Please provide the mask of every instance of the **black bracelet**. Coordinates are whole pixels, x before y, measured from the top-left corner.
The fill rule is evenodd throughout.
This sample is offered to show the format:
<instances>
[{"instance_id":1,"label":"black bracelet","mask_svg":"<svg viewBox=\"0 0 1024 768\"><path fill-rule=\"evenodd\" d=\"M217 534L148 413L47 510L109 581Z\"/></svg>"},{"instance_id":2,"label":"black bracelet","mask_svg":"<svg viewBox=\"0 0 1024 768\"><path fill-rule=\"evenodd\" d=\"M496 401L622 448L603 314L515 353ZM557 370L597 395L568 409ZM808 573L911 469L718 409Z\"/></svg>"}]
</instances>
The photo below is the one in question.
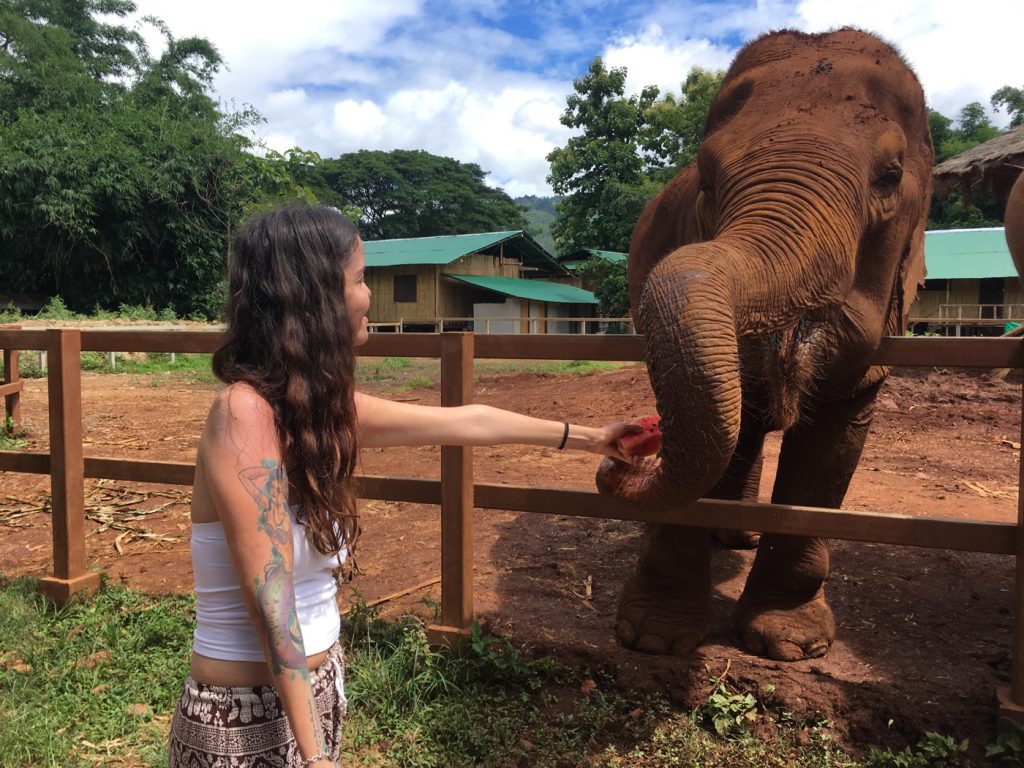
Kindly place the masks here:
<instances>
[{"instance_id":1,"label":"black bracelet","mask_svg":"<svg viewBox=\"0 0 1024 768\"><path fill-rule=\"evenodd\" d=\"M563 436L561 442L558 447L558 450L563 450L566 445L569 433L569 423L564 421L564 429Z\"/></svg>"}]
</instances>

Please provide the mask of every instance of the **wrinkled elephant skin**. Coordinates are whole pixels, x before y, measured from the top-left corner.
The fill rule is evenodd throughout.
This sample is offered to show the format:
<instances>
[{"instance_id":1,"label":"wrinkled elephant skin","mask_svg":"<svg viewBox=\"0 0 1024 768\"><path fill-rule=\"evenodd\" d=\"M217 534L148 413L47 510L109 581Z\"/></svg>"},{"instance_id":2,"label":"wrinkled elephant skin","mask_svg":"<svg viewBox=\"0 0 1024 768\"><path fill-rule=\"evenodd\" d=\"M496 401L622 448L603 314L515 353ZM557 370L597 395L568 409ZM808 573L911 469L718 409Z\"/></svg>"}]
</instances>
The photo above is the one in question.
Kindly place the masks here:
<instances>
[{"instance_id":1,"label":"wrinkled elephant skin","mask_svg":"<svg viewBox=\"0 0 1024 768\"><path fill-rule=\"evenodd\" d=\"M626 467L607 460L597 479L600 490L643 506L675 510L701 497L756 501L766 432L784 431L772 501L778 503L838 508L857 464L870 423L874 399L887 371L869 364L883 334L901 334L924 271L924 230L931 192L932 147L921 85L900 56L883 41L857 29L818 35L784 31L763 36L739 52L710 111L699 155L646 208L633 233L628 266L633 318L645 338L647 363L663 433L661 461ZM835 623L824 593L830 556L827 540L764 534L732 620L742 643L752 651L785 661L823 655L835 637ZM710 623L710 537L705 530L663 525L649 526L638 562L621 595L616 632L625 645L653 653L688 653L700 643ZM757 541L741 534L734 543Z\"/></svg>"}]
</instances>

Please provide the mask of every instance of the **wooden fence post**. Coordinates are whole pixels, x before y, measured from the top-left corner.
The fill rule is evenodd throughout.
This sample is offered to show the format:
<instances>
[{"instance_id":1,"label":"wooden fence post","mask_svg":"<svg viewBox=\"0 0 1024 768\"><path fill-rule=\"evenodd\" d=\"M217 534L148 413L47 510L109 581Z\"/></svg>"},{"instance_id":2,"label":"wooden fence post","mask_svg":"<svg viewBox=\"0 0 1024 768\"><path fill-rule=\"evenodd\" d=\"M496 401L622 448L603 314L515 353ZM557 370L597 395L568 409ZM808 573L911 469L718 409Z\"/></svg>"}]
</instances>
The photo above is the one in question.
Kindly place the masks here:
<instances>
[{"instance_id":1,"label":"wooden fence post","mask_svg":"<svg viewBox=\"0 0 1024 768\"><path fill-rule=\"evenodd\" d=\"M1022 447L1020 451L1018 492L1018 518L1016 534L1015 573L1013 614L1014 620L1011 667L1011 684L1007 686L998 686L996 690L1000 717L1024 723L1024 421L1021 427ZM1022 398L1022 416L1024 416L1024 398Z\"/></svg>"},{"instance_id":2,"label":"wooden fence post","mask_svg":"<svg viewBox=\"0 0 1024 768\"><path fill-rule=\"evenodd\" d=\"M16 429L20 423L21 417L20 413L21 405L20 401L21 387L19 367L19 350L4 348L3 353L3 364L4 368L3 389L11 391L5 391L5 416ZM21 330L21 325L5 326L6 330Z\"/></svg>"},{"instance_id":3,"label":"wooden fence post","mask_svg":"<svg viewBox=\"0 0 1024 768\"><path fill-rule=\"evenodd\" d=\"M100 575L86 571L84 501L84 463L82 439L81 380L81 331L66 329L50 329L46 331L49 363L48 381L51 493L54 576L43 578L40 583L41 591L60 605L79 592L97 589L100 583Z\"/></svg>"},{"instance_id":4,"label":"wooden fence post","mask_svg":"<svg viewBox=\"0 0 1024 768\"><path fill-rule=\"evenodd\" d=\"M472 448L460 446L441 446L441 609L440 624L428 627L428 637L433 644L454 644L468 635L473 619L473 489ZM472 333L444 333L441 338L441 400L443 406L457 406L472 403L474 338Z\"/></svg>"}]
</instances>

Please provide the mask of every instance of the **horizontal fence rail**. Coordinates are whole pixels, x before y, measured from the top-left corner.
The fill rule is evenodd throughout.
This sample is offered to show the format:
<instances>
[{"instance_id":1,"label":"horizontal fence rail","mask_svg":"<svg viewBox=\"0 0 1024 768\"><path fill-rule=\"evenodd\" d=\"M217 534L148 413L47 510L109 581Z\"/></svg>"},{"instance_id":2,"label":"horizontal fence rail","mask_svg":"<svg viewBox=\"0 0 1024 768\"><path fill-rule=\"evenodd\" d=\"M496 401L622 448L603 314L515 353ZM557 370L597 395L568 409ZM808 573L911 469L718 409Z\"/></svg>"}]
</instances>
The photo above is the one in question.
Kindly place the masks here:
<instances>
[{"instance_id":1,"label":"horizontal fence rail","mask_svg":"<svg viewBox=\"0 0 1024 768\"><path fill-rule=\"evenodd\" d=\"M441 505L441 618L431 630L435 639L463 635L473 621L472 572L472 512L477 508L734 529L1007 555L1016 557L1013 663L1010 688L998 691L1002 714L1024 721L1024 538L1021 534L1023 511L1015 524L915 517L885 513L704 499L676 510L650 511L588 491L473 483L472 452L468 447L442 447L440 479L363 476L356 478L361 498ZM117 352L211 353L221 341L222 331L143 329L20 329L0 326L0 347L4 352L4 378L0 386L9 417L16 419L23 384L17 376L18 351L43 350L51 360L48 378L50 453L0 451L0 471L47 474L51 477L54 542L54 575L42 581L42 589L59 602L98 585L99 575L86 570L83 498L85 477L175 485L192 485L195 464L91 457L82 455L80 357L82 351ZM643 338L630 335L548 335L398 334L376 333L358 350L359 356L441 358L441 393L444 406L472 402L472 364L477 359L557 359L631 362L644 359ZM872 359L876 365L988 368L1024 368L1024 341L1018 338L920 338L884 337Z\"/></svg>"}]
</instances>

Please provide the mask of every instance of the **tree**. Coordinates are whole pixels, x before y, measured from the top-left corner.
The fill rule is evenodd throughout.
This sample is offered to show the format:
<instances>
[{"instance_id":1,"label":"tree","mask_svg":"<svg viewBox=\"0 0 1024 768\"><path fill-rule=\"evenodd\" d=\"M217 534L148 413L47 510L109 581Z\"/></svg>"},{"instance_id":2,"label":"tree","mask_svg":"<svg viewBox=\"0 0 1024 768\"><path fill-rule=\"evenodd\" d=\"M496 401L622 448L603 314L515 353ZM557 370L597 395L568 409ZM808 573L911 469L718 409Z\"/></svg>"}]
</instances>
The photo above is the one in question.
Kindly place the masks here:
<instances>
[{"instance_id":1,"label":"tree","mask_svg":"<svg viewBox=\"0 0 1024 768\"><path fill-rule=\"evenodd\" d=\"M366 239L385 239L526 229L527 223L522 210L506 193L485 183L486 173L478 165L438 156L419 150L395 150L390 152L362 150L324 161L321 171L325 184L338 198L361 211L360 227Z\"/></svg>"},{"instance_id":2,"label":"tree","mask_svg":"<svg viewBox=\"0 0 1024 768\"><path fill-rule=\"evenodd\" d=\"M1017 88L1007 85L997 90L991 97L991 103L996 112L1001 107L1005 109L1010 118L1009 128L1024 125L1024 88Z\"/></svg>"},{"instance_id":3,"label":"tree","mask_svg":"<svg viewBox=\"0 0 1024 768\"><path fill-rule=\"evenodd\" d=\"M602 317L625 317L629 315L630 308L626 261L613 262L596 257L592 257L579 266L577 272L585 286L590 286L599 302L598 315Z\"/></svg>"},{"instance_id":4,"label":"tree","mask_svg":"<svg viewBox=\"0 0 1024 768\"><path fill-rule=\"evenodd\" d=\"M694 66L681 86L681 94L679 98L670 93L652 105L646 116L647 124L641 130L641 147L650 165L649 175L665 183L696 157L696 153L703 138L708 113L725 77L725 70L711 71Z\"/></svg>"},{"instance_id":5,"label":"tree","mask_svg":"<svg viewBox=\"0 0 1024 768\"><path fill-rule=\"evenodd\" d=\"M640 132L646 122L646 115L657 99L659 89L649 85L638 96L624 97L626 68L607 69L599 57L591 62L587 75L573 81L575 94L570 94L560 122L567 127L584 131L569 139L565 147L557 148L546 156L551 166L548 180L556 194L565 196L556 206L557 214L552 230L558 251L566 253L581 247L594 247L622 251L627 250L633 224L646 201L657 188L644 174L644 162L639 153Z\"/></svg>"},{"instance_id":6,"label":"tree","mask_svg":"<svg viewBox=\"0 0 1024 768\"><path fill-rule=\"evenodd\" d=\"M137 9L131 0L8 0L0 6L0 117L12 118L18 109L50 110L88 102L105 93L109 94L125 90L123 80L138 74L141 59L145 56L145 46L139 33L119 25L97 20L97 16L123 18Z\"/></svg>"},{"instance_id":7,"label":"tree","mask_svg":"<svg viewBox=\"0 0 1024 768\"><path fill-rule=\"evenodd\" d=\"M936 144L936 162L940 162L960 154L965 151L998 135L999 131L990 121L983 105L978 102L972 102L961 109L956 122L956 128L948 131L940 143ZM929 124L934 130L938 121L932 119L930 114ZM947 121L947 128L953 123L944 117Z\"/></svg>"},{"instance_id":8,"label":"tree","mask_svg":"<svg viewBox=\"0 0 1024 768\"><path fill-rule=\"evenodd\" d=\"M948 158L941 156L941 147L952 138L952 120L933 109L928 109L928 115L929 127L933 144L936 154L935 162L939 163Z\"/></svg>"},{"instance_id":9,"label":"tree","mask_svg":"<svg viewBox=\"0 0 1024 768\"><path fill-rule=\"evenodd\" d=\"M561 118L562 125L582 131L547 156L550 166L549 182L556 193L564 196L557 206L558 215L552 228L558 250L565 254L583 246L620 251L627 250L633 227L646 202L684 165L693 158L703 134L707 113L725 74L694 68L682 85L680 97L669 94L659 100L659 88L647 85L638 95L625 97L626 68L607 69L600 58L593 59L586 75L573 81L574 93L567 96L567 107Z\"/></svg>"},{"instance_id":10,"label":"tree","mask_svg":"<svg viewBox=\"0 0 1024 768\"><path fill-rule=\"evenodd\" d=\"M936 162L940 163L998 135L998 129L991 124L983 105L977 102L972 102L961 109L954 126L954 121L933 110L929 110L929 124L936 153ZM1000 204L989 191L980 189L972 192L967 205L960 190L954 190L944 196L938 195L933 196L927 225L929 229L971 228L1000 225L1002 213Z\"/></svg>"},{"instance_id":11,"label":"tree","mask_svg":"<svg viewBox=\"0 0 1024 768\"><path fill-rule=\"evenodd\" d=\"M260 118L253 110L224 115L208 93L222 60L210 42L200 38L175 39L158 20L151 20L165 35L166 49L158 59L151 58L138 34L114 23L136 9L129 0L15 0L0 7L0 283L18 291L60 295L69 307L81 310L130 304L172 308L180 315L199 312L213 317L219 311L227 243L236 223L253 200L265 199L271 179L292 167L273 158L255 158L240 130Z\"/></svg>"}]
</instances>

